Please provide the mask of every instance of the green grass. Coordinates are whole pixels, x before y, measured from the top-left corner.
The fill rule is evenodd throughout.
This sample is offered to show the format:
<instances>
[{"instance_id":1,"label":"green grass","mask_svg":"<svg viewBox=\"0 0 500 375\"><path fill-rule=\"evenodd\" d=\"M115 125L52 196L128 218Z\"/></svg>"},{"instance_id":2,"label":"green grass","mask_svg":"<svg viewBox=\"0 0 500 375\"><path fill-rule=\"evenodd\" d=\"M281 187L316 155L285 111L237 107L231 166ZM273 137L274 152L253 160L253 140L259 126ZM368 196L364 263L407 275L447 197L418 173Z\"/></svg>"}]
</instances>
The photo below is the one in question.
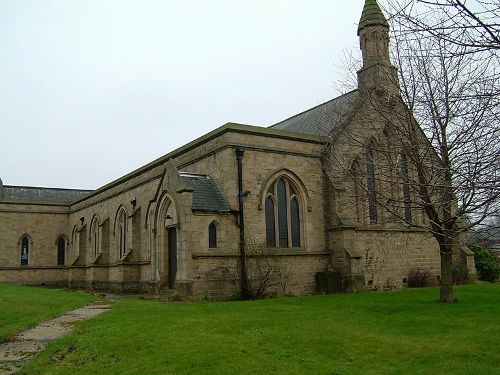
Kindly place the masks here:
<instances>
[{"instance_id":1,"label":"green grass","mask_svg":"<svg viewBox=\"0 0 500 375\"><path fill-rule=\"evenodd\" d=\"M243 302L197 303L163 303L151 300L125 299L115 305L111 311L78 325L72 334L49 345L46 352L29 363L21 373L30 374L335 374L500 374L500 284L481 284L456 287L455 294L461 301L457 304L442 304L437 302L438 290L434 288L408 290L403 292L369 293L353 295L328 295Z\"/></svg>"},{"instance_id":2,"label":"green grass","mask_svg":"<svg viewBox=\"0 0 500 375\"><path fill-rule=\"evenodd\" d=\"M40 322L58 316L67 311L87 304L97 299L96 297L89 294L75 292L40 288L10 284L0 283L0 342L4 341L14 334L31 327Z\"/></svg>"}]
</instances>

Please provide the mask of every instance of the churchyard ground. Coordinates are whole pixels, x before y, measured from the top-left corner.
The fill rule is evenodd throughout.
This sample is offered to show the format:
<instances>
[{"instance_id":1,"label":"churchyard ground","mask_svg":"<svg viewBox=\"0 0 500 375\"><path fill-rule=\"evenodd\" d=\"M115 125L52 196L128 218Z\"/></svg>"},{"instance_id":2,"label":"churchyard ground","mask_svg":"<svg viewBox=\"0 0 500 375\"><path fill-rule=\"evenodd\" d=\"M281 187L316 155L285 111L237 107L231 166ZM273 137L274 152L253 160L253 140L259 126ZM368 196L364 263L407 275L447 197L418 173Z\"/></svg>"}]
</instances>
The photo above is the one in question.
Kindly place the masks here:
<instances>
[{"instance_id":1,"label":"churchyard ground","mask_svg":"<svg viewBox=\"0 0 500 375\"><path fill-rule=\"evenodd\" d=\"M40 322L59 316L65 312L88 304L97 300L96 296L86 293L31 287L12 284L0 283L0 342L4 341L14 334L29 328Z\"/></svg>"},{"instance_id":2,"label":"churchyard ground","mask_svg":"<svg viewBox=\"0 0 500 375\"><path fill-rule=\"evenodd\" d=\"M32 360L20 371L24 374L247 374L499 374L500 362L499 334L500 284L481 283L456 287L457 304L437 303L439 292L437 288L414 289L397 292L378 292L349 295L324 295L237 302L166 303L148 299L127 298L114 305L111 311L77 325L71 334L48 345L45 352ZM62 298L94 298L83 294L31 288L30 293L18 293L17 307L21 316L23 308L32 309L34 305L41 307L46 302L52 305L48 309L56 313L52 298L37 297L49 293L61 293ZM20 330L21 326L12 326L13 319L3 326L5 332ZM2 299L0 311L5 314L6 305ZM1 285L3 294L12 286Z\"/></svg>"}]
</instances>

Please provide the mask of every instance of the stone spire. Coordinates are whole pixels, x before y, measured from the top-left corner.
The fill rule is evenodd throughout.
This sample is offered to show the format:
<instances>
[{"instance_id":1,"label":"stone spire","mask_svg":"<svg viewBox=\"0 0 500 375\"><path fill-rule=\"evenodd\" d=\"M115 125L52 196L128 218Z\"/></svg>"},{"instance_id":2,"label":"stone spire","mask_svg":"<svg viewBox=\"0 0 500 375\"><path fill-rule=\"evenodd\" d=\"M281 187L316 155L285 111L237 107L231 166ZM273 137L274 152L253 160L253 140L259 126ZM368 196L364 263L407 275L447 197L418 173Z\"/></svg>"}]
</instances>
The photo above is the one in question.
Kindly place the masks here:
<instances>
[{"instance_id":1,"label":"stone spire","mask_svg":"<svg viewBox=\"0 0 500 375\"><path fill-rule=\"evenodd\" d=\"M366 27L371 26L377 26L375 25L383 26L389 30L389 25L387 21L376 0L366 0L359 23L358 30L358 36L361 30Z\"/></svg>"},{"instance_id":2,"label":"stone spire","mask_svg":"<svg viewBox=\"0 0 500 375\"><path fill-rule=\"evenodd\" d=\"M390 60L389 49L389 24L376 0L366 0L364 5L357 32L359 37L363 60L363 65L360 71L358 71L358 86L362 91L373 89L375 86L384 87L384 91L388 90L392 92L395 88L398 92L397 72ZM388 87L390 84L397 85L391 89Z\"/></svg>"},{"instance_id":3,"label":"stone spire","mask_svg":"<svg viewBox=\"0 0 500 375\"><path fill-rule=\"evenodd\" d=\"M360 39L360 46L363 56L363 67L366 67L372 64L380 62L385 62L390 64L389 53L389 25L376 0L366 0L360 20L357 33Z\"/></svg>"}]
</instances>

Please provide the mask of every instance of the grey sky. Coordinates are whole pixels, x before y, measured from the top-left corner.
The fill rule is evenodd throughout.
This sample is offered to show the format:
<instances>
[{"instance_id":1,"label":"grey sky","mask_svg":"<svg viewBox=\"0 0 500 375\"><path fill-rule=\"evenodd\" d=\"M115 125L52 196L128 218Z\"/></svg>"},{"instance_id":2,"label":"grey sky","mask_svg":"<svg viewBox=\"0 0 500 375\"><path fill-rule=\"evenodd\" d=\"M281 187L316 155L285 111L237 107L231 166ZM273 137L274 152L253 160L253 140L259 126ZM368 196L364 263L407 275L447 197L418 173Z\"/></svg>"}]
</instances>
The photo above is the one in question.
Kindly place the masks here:
<instances>
[{"instance_id":1,"label":"grey sky","mask_svg":"<svg viewBox=\"0 0 500 375\"><path fill-rule=\"evenodd\" d=\"M336 96L333 84L338 78L340 60L345 49L358 48L357 27L364 0L278 0L142 1L0 0L0 176L4 184L95 189L127 173L228 122L268 126Z\"/></svg>"}]
</instances>

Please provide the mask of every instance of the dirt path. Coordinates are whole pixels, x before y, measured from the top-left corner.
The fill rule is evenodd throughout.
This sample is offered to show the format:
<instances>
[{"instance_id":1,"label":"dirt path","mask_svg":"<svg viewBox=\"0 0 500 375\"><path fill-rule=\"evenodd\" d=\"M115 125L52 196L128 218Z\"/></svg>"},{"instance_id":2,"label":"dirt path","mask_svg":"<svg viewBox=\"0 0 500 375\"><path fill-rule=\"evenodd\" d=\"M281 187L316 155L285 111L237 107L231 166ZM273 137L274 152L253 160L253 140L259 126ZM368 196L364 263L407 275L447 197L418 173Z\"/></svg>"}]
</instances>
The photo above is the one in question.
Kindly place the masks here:
<instances>
[{"instance_id":1,"label":"dirt path","mask_svg":"<svg viewBox=\"0 0 500 375\"><path fill-rule=\"evenodd\" d=\"M70 311L54 319L40 323L36 326L13 337L12 341L0 344L0 374L4 375L11 374L17 374L18 371L30 358L44 350L46 344L67 334L73 330L74 323L90 319L110 309L112 304L92 304L81 308Z\"/></svg>"}]
</instances>

